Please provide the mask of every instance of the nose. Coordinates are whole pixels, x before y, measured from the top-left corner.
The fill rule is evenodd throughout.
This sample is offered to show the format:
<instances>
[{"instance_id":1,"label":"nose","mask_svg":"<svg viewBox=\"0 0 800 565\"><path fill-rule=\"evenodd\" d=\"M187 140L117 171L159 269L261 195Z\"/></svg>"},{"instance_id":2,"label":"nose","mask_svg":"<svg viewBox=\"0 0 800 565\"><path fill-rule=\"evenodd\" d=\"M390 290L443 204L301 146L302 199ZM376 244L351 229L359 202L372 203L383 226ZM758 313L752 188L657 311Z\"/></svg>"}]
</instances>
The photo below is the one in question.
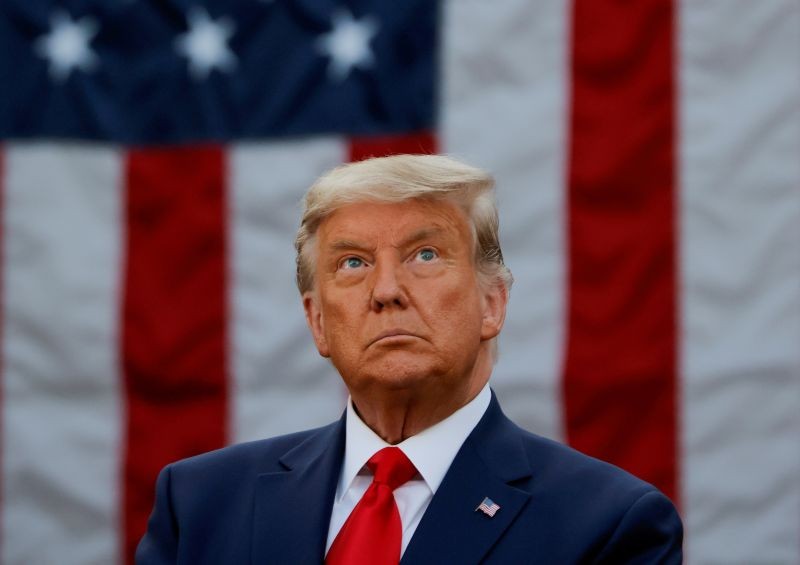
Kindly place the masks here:
<instances>
[{"instance_id":1,"label":"nose","mask_svg":"<svg viewBox=\"0 0 800 565\"><path fill-rule=\"evenodd\" d=\"M398 264L394 261L377 261L373 273L373 280L371 300L371 307L373 311L380 312L388 308L398 308L402 309L408 307L408 295L402 283L402 265Z\"/></svg>"}]
</instances>

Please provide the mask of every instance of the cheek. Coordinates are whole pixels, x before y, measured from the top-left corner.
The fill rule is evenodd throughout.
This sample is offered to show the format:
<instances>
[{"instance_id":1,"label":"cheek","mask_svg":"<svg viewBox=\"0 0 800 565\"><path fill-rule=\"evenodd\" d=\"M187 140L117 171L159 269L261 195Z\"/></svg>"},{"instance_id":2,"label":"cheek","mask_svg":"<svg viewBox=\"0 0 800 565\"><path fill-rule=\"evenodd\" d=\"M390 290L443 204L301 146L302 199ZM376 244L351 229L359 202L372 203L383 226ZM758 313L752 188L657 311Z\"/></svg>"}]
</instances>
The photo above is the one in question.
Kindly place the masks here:
<instances>
[{"instance_id":1,"label":"cheek","mask_svg":"<svg viewBox=\"0 0 800 565\"><path fill-rule=\"evenodd\" d=\"M455 333L457 338L461 337L467 342L480 333L482 318L480 299L476 292L465 293L464 289L469 287L467 282L461 285L455 285L445 291L440 292L431 313L434 318L433 322L441 327L442 332L452 340ZM455 341L462 341L460 338Z\"/></svg>"},{"instance_id":2,"label":"cheek","mask_svg":"<svg viewBox=\"0 0 800 565\"><path fill-rule=\"evenodd\" d=\"M326 321L325 332L327 338L330 343L349 343L347 337L352 338L357 330L363 326L363 315L358 314L364 308L358 301L358 296L346 296L352 293L337 293L325 302L324 317Z\"/></svg>"}]
</instances>

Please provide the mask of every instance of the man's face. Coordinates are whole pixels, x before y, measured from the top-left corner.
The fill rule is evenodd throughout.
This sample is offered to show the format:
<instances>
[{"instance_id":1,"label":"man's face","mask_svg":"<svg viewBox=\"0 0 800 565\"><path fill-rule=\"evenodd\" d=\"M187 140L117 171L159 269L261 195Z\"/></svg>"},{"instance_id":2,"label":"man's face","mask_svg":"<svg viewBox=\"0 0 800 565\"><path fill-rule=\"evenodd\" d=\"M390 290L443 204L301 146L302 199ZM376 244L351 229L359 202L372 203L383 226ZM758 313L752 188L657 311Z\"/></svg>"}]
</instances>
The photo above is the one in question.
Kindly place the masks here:
<instances>
[{"instance_id":1,"label":"man's face","mask_svg":"<svg viewBox=\"0 0 800 565\"><path fill-rule=\"evenodd\" d=\"M351 392L367 394L371 391L403 390L435 396L479 388L487 376L476 375L476 360L489 354L488 341L499 333L505 313L506 293L501 287L481 288L474 265L472 237L466 215L451 202L413 200L397 204L361 203L344 206L323 220L317 233L315 290L304 295L303 300L309 325L320 353L332 360Z\"/></svg>"}]
</instances>

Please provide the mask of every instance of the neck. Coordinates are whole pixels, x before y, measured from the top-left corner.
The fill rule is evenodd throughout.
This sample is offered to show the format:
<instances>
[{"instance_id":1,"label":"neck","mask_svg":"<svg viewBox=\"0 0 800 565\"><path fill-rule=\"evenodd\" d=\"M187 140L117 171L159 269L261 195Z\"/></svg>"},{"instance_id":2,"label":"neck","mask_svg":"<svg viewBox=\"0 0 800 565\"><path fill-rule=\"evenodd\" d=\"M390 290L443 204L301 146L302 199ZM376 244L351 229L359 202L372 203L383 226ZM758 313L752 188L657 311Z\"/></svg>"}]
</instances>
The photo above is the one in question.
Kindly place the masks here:
<instances>
[{"instance_id":1,"label":"neck","mask_svg":"<svg viewBox=\"0 0 800 565\"><path fill-rule=\"evenodd\" d=\"M434 384L423 391L413 390L388 390L350 391L354 406L358 414L367 426L386 442L393 445L417 434L445 419L475 398L487 383L491 372L491 359L480 355L470 379L464 379L463 386L453 387L451 383L439 391Z\"/></svg>"}]
</instances>

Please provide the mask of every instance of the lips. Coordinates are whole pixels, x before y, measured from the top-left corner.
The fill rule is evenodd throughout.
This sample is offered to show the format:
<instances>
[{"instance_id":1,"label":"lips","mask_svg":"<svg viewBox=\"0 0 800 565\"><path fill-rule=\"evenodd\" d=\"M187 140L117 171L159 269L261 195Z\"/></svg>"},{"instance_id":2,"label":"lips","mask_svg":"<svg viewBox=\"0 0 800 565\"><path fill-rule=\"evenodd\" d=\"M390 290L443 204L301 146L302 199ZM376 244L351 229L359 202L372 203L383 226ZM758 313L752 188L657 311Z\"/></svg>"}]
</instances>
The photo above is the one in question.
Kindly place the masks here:
<instances>
[{"instance_id":1,"label":"lips","mask_svg":"<svg viewBox=\"0 0 800 565\"><path fill-rule=\"evenodd\" d=\"M399 337L420 337L415 334L409 331L401 329L389 329L381 332L368 344L371 345L388 338Z\"/></svg>"}]
</instances>

